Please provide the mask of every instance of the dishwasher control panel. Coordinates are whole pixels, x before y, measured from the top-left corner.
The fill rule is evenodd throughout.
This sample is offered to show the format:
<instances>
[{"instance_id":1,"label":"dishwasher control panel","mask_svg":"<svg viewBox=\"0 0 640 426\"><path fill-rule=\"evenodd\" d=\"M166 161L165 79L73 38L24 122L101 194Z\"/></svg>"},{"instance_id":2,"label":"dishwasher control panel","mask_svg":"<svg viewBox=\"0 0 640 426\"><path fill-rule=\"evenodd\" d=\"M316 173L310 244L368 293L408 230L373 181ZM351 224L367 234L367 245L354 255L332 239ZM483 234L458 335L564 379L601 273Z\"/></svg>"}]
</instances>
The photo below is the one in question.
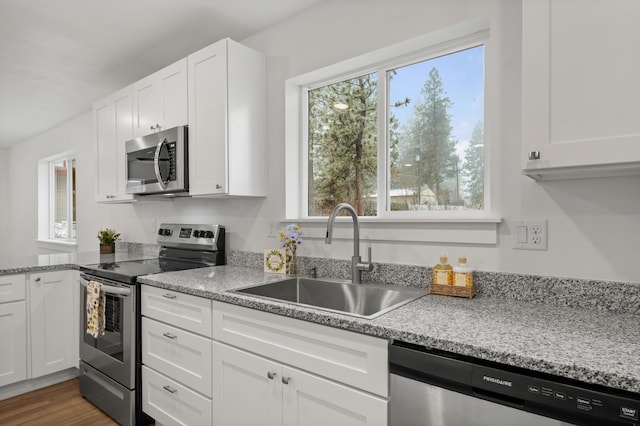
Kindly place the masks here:
<instances>
[{"instance_id":1,"label":"dishwasher control panel","mask_svg":"<svg viewBox=\"0 0 640 426\"><path fill-rule=\"evenodd\" d=\"M389 368L392 375L396 375L427 384L543 416L568 422L572 424L591 425L640 425L640 395L633 393L590 384L538 372L455 354L402 342L395 342L390 346L389 359Z\"/></svg>"},{"instance_id":2,"label":"dishwasher control panel","mask_svg":"<svg viewBox=\"0 0 640 426\"><path fill-rule=\"evenodd\" d=\"M602 418L617 419L621 421L638 422L640 410L640 401L633 399L557 382L528 376L478 365L473 365L471 384L476 389L504 395L508 397L520 399L549 407L572 411Z\"/></svg>"}]
</instances>

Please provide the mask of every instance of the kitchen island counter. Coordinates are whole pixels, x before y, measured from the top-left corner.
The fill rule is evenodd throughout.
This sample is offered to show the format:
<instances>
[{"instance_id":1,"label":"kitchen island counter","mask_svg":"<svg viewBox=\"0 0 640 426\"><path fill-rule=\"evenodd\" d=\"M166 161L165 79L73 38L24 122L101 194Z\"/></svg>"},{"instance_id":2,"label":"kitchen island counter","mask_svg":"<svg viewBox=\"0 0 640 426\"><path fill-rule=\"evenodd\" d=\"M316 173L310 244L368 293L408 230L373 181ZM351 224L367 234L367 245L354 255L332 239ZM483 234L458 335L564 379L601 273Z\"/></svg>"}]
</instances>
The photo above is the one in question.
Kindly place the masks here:
<instances>
[{"instance_id":1,"label":"kitchen island counter","mask_svg":"<svg viewBox=\"0 0 640 426\"><path fill-rule=\"evenodd\" d=\"M637 357L640 352L640 319L638 315L552 305L492 297L477 297L471 300L444 296L428 295L372 320L333 313L282 302L271 301L228 291L244 287L280 280L285 276L264 274L261 270L232 266L219 266L186 271L165 273L140 277L138 281L149 285L185 293L379 337L401 341L585 382L640 393L640 364Z\"/></svg>"},{"instance_id":2,"label":"kitchen island counter","mask_svg":"<svg viewBox=\"0 0 640 426\"><path fill-rule=\"evenodd\" d=\"M158 256L132 255L126 252L119 252L112 254L101 254L97 252L84 252L80 253L65 253L47 254L30 256L13 258L0 258L0 276L32 272L39 272L70 269L79 269L79 265L84 265L102 263L109 263L119 261L137 260L142 259L155 258Z\"/></svg>"}]
</instances>

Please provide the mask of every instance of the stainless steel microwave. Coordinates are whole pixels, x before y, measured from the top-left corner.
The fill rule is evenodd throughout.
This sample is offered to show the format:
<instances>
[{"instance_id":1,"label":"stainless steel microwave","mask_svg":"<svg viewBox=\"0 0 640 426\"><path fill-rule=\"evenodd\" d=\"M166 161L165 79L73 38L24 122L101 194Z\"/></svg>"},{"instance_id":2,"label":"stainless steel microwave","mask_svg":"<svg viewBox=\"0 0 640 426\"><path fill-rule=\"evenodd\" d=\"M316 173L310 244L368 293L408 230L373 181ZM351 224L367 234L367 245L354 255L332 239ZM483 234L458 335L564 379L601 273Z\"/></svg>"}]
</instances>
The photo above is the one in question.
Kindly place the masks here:
<instances>
[{"instance_id":1,"label":"stainless steel microwave","mask_svg":"<svg viewBox=\"0 0 640 426\"><path fill-rule=\"evenodd\" d=\"M126 192L130 194L176 194L188 192L188 126L179 126L127 141L125 146L127 159L126 172Z\"/></svg>"}]
</instances>

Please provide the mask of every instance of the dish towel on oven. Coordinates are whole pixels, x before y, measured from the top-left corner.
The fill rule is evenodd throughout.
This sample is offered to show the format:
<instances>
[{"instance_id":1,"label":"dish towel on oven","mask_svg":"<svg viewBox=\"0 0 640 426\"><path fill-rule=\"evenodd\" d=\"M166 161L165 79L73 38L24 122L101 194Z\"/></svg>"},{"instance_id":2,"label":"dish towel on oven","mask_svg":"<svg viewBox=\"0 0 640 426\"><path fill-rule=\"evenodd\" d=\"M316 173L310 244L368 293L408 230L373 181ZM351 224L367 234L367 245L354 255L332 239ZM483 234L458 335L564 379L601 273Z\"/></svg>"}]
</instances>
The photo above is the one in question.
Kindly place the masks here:
<instances>
[{"instance_id":1,"label":"dish towel on oven","mask_svg":"<svg viewBox=\"0 0 640 426\"><path fill-rule=\"evenodd\" d=\"M97 338L105 333L105 294L102 288L102 284L91 280L87 286L86 303L86 308L87 328L86 333L95 338Z\"/></svg>"}]
</instances>

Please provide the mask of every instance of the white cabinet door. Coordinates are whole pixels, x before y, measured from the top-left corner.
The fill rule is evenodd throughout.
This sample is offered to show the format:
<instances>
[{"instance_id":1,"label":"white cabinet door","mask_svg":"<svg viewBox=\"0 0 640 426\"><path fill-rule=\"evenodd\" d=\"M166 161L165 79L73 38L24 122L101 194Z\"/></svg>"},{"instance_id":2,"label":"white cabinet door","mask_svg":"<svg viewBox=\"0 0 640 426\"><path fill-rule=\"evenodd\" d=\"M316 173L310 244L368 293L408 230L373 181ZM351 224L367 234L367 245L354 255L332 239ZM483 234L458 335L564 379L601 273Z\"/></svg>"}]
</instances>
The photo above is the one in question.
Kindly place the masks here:
<instances>
[{"instance_id":1,"label":"white cabinet door","mask_svg":"<svg viewBox=\"0 0 640 426\"><path fill-rule=\"evenodd\" d=\"M219 343L214 341L213 378L214 385L213 408L213 424L219 426L227 425L250 426L258 425L271 426L282 426L282 369L281 365L241 350Z\"/></svg>"},{"instance_id":2,"label":"white cabinet door","mask_svg":"<svg viewBox=\"0 0 640 426\"><path fill-rule=\"evenodd\" d=\"M26 279L24 274L12 275L0 276L0 303L10 302L24 300L26 296Z\"/></svg>"},{"instance_id":3,"label":"white cabinet door","mask_svg":"<svg viewBox=\"0 0 640 426\"><path fill-rule=\"evenodd\" d=\"M188 56L188 90L189 112L189 156L190 194L199 195L217 193L222 194L228 192L228 182L227 167L228 161L227 138L227 61L226 56L227 50L226 41L222 40Z\"/></svg>"},{"instance_id":4,"label":"white cabinet door","mask_svg":"<svg viewBox=\"0 0 640 426\"><path fill-rule=\"evenodd\" d=\"M133 137L132 94L132 87L129 86L94 104L93 108L94 120L94 141L96 160L95 198L97 202L124 202L134 200L133 194L126 194L126 163L125 142Z\"/></svg>"},{"instance_id":5,"label":"white cabinet door","mask_svg":"<svg viewBox=\"0 0 640 426\"><path fill-rule=\"evenodd\" d=\"M77 271L66 270L40 273L31 273L30 278L30 307L31 331L32 373L33 378L59 371L68 368L78 366L79 338L78 334L79 326L79 298Z\"/></svg>"},{"instance_id":6,"label":"white cabinet door","mask_svg":"<svg viewBox=\"0 0 640 426\"><path fill-rule=\"evenodd\" d=\"M133 84L133 107L134 125L133 132L135 137L153 133L159 130L186 124L188 119L187 108L187 62L185 58L160 70L153 74L144 78Z\"/></svg>"},{"instance_id":7,"label":"white cabinet door","mask_svg":"<svg viewBox=\"0 0 640 426\"><path fill-rule=\"evenodd\" d=\"M387 426L387 400L301 371L290 367L283 367L283 426L319 426L330 425L353 426Z\"/></svg>"},{"instance_id":8,"label":"white cabinet door","mask_svg":"<svg viewBox=\"0 0 640 426\"><path fill-rule=\"evenodd\" d=\"M608 0L593 0L586 3L576 0L531 0L523 2L523 60L522 64L523 98L523 141L522 166L524 173L536 179L548 179L568 177L610 176L640 173L640 81L637 77L637 71L640 66L640 56L630 53L636 51L640 33L637 18L640 14L640 2L633 0L618 0L613 8Z\"/></svg>"},{"instance_id":9,"label":"white cabinet door","mask_svg":"<svg viewBox=\"0 0 640 426\"><path fill-rule=\"evenodd\" d=\"M265 59L263 55L229 39L224 39L188 56L189 141L189 152L190 194L194 196L228 195L233 196L266 196L266 82Z\"/></svg>"},{"instance_id":10,"label":"white cabinet door","mask_svg":"<svg viewBox=\"0 0 640 426\"><path fill-rule=\"evenodd\" d=\"M184 384L208 397L212 396L212 377L211 373L212 353L211 340L143 316L142 321L142 363Z\"/></svg>"},{"instance_id":11,"label":"white cabinet door","mask_svg":"<svg viewBox=\"0 0 640 426\"><path fill-rule=\"evenodd\" d=\"M142 285L141 290L141 314L150 318L211 338L212 334L212 301L209 299L147 285Z\"/></svg>"},{"instance_id":12,"label":"white cabinet door","mask_svg":"<svg viewBox=\"0 0 640 426\"><path fill-rule=\"evenodd\" d=\"M17 302L0 304L0 386L1 386L27 379L27 338L26 315L26 305L24 300Z\"/></svg>"},{"instance_id":13,"label":"white cabinet door","mask_svg":"<svg viewBox=\"0 0 640 426\"><path fill-rule=\"evenodd\" d=\"M154 418L157 424L168 425L211 425L212 401L177 382L143 365L142 370L142 407L144 412Z\"/></svg>"}]
</instances>

